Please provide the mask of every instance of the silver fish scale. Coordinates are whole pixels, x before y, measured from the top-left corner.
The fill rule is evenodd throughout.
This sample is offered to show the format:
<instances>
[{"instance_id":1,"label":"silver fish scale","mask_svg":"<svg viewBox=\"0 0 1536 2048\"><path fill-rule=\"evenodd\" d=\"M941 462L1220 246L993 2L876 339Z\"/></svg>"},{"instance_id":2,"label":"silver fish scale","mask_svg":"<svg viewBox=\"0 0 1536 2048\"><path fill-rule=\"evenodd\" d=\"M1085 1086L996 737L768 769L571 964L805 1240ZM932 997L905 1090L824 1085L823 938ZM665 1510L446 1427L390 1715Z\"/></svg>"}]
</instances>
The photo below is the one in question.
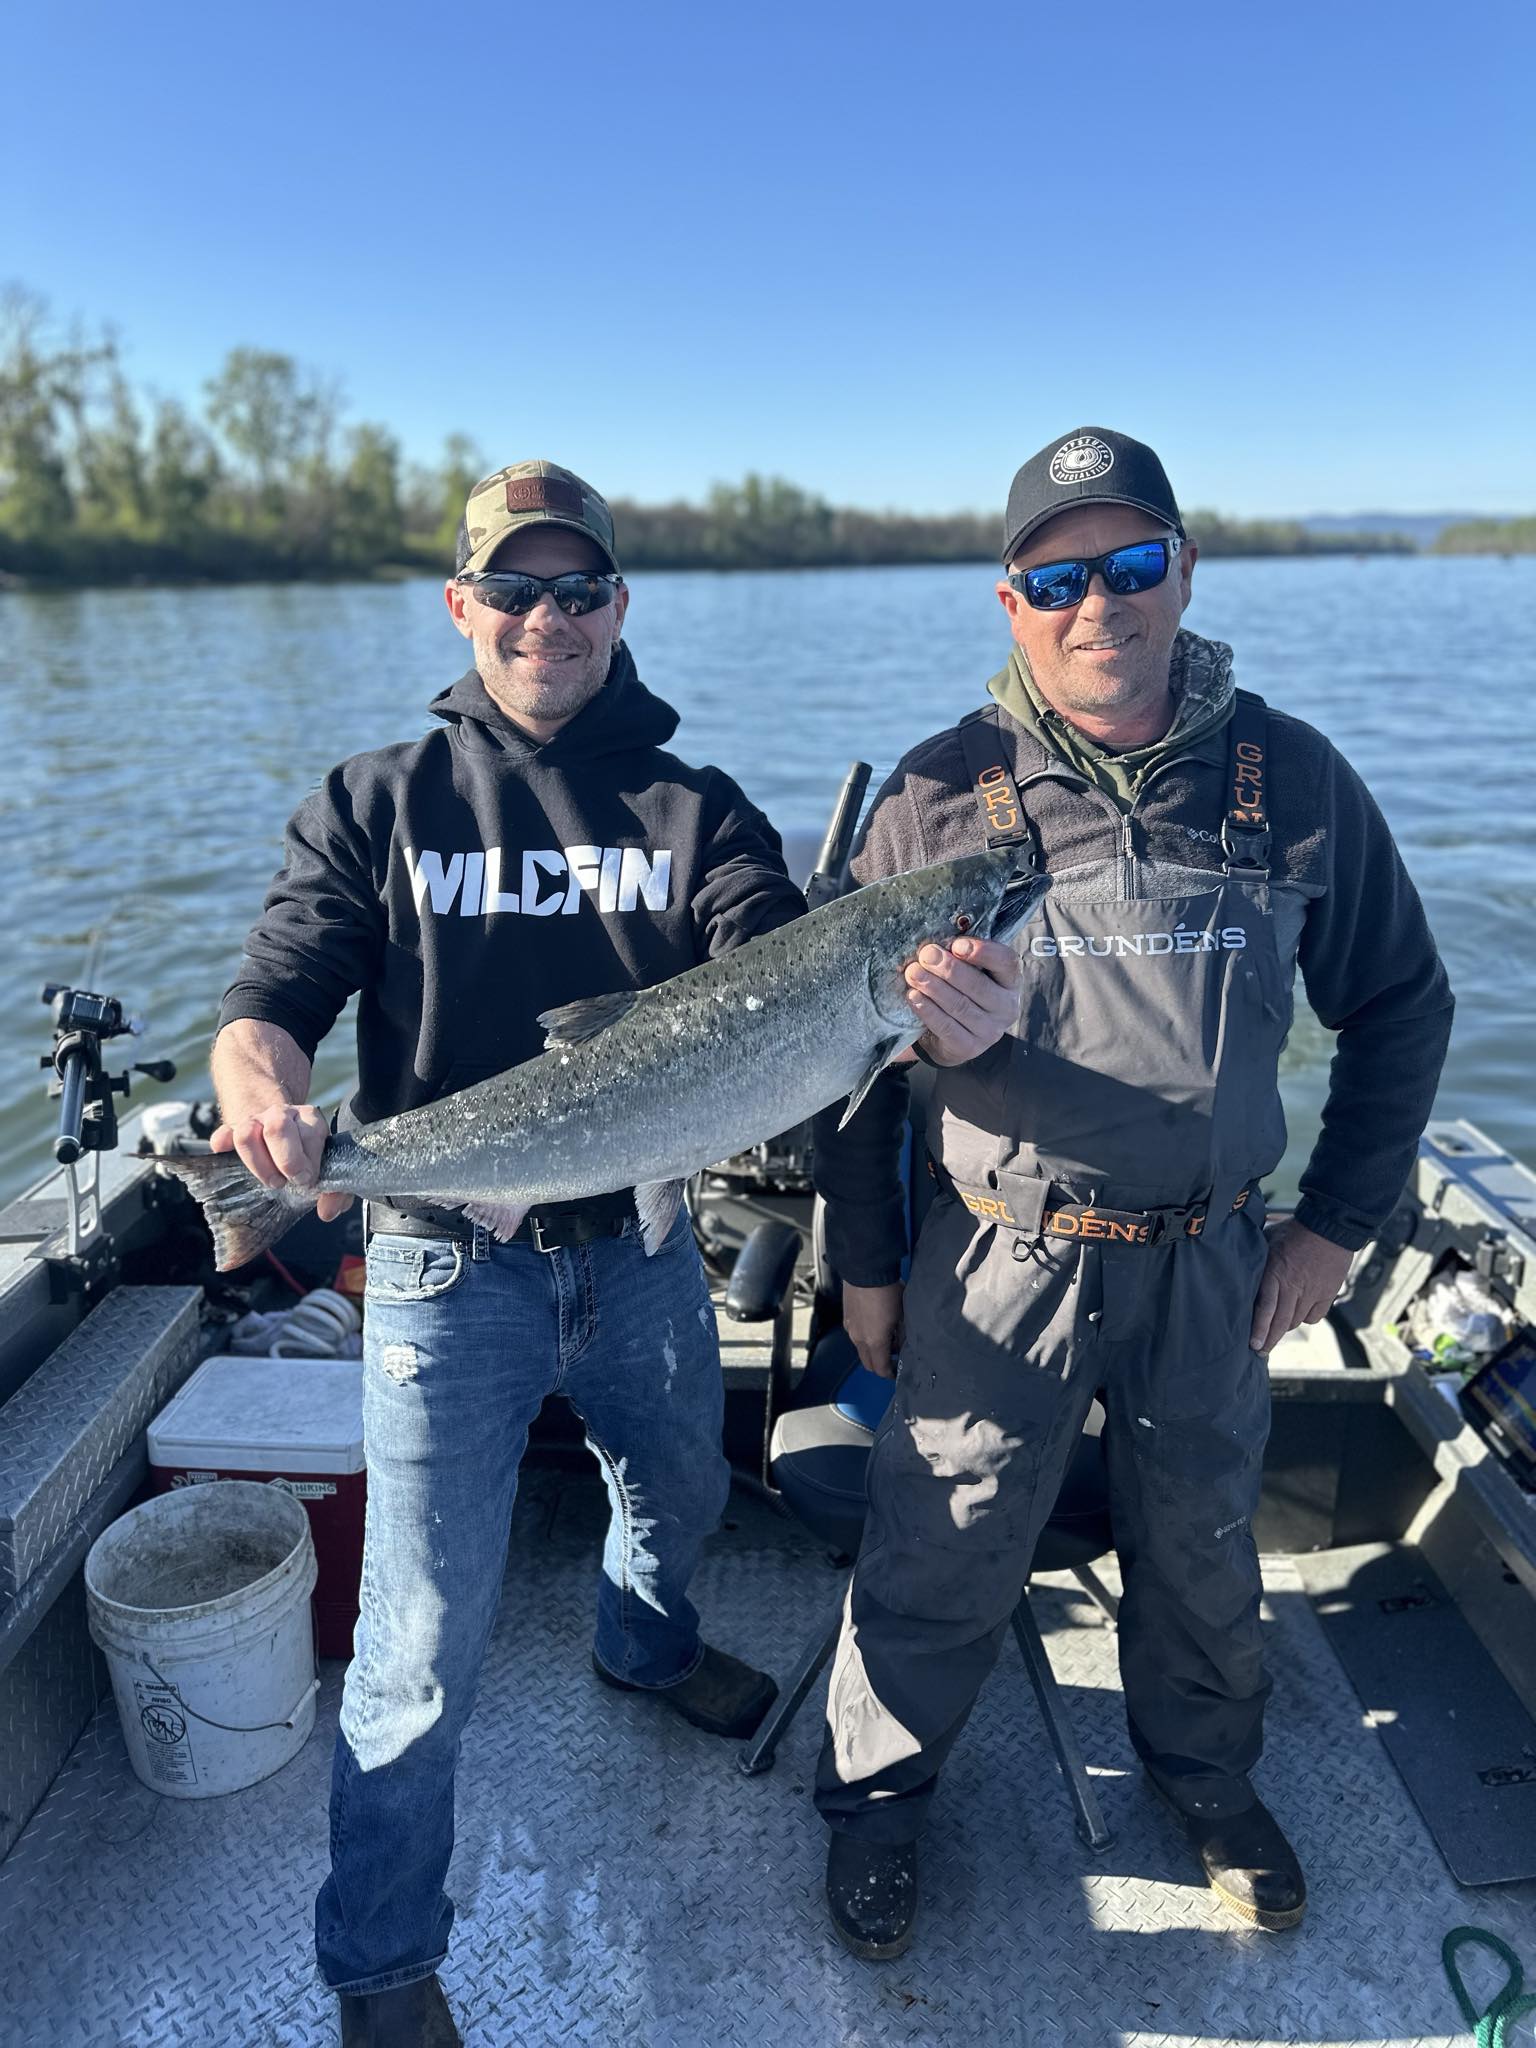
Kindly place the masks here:
<instances>
[{"instance_id":1,"label":"silver fish scale","mask_svg":"<svg viewBox=\"0 0 1536 2048\"><path fill-rule=\"evenodd\" d=\"M1002 891L997 857L984 855L916 872L859 892L639 995L628 1014L580 1045L560 1045L508 1073L359 1133L319 1184L366 1193L392 1191L520 1204L585 1197L649 1181L679 1179L798 1123L853 1089L882 1039L917 1036L918 1025L902 994L902 968L926 939L953 931L956 912L965 907L983 931Z\"/></svg>"},{"instance_id":2,"label":"silver fish scale","mask_svg":"<svg viewBox=\"0 0 1536 2048\"><path fill-rule=\"evenodd\" d=\"M1467 2039L1439 1966L1440 1938L1467 1920L1497 1933L1533 1963L1536 1885L1456 1886L1326 1640L1289 1560L1266 1559L1265 1637L1276 1685L1260 1787L1294 1834L1310 1875L1312 1909L1295 1934L1266 1937L1225 1917L1201 1884L1175 1825L1143 1784L1126 1732L1113 1629L1066 1578L1038 1586L1039 1623L1116 1840L1098 1856L1081 1848L1021 1664L1008 1644L948 1767L923 1854L923 1909L913 1950L895 1964L858 1963L832 1941L820 1892L826 1835L809 1802L826 1681L791 1728L773 1772L749 1781L735 1771L735 1748L596 1684L586 1662L607 1498L598 1480L529 1469L520 1490L503 1607L463 1746L451 1890L460 1910L443 1979L469 2048L1208 2048L1448 2048ZM311 1898L326 1869L326 1805L341 1667L328 1662L315 1735L276 1777L221 1800L163 1801L132 1778L109 1699L0 1873L0 1925L8 1960L0 2039L9 2048L327 2048L336 2041L336 2006L313 1979ZM783 1677L818 1622L833 1616L844 1580L813 1541L756 1500L738 1495L693 1588L712 1640Z\"/></svg>"}]
</instances>

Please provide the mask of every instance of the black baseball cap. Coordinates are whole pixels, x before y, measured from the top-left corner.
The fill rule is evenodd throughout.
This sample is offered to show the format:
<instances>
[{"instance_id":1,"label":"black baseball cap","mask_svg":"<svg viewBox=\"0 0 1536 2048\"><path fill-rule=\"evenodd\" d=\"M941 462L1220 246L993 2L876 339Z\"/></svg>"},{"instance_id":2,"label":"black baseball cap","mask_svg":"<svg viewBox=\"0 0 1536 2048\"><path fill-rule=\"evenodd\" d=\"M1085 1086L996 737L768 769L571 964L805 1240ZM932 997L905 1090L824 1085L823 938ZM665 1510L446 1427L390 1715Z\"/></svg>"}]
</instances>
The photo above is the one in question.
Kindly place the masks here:
<instances>
[{"instance_id":1,"label":"black baseball cap","mask_svg":"<svg viewBox=\"0 0 1536 2048\"><path fill-rule=\"evenodd\" d=\"M1166 523L1182 537L1184 530L1178 508L1161 461L1150 447L1111 429L1083 426L1060 440L1050 442L1016 472L1009 492L1004 525L1003 563L1008 564L1031 533L1056 514L1086 501L1131 505Z\"/></svg>"}]
</instances>

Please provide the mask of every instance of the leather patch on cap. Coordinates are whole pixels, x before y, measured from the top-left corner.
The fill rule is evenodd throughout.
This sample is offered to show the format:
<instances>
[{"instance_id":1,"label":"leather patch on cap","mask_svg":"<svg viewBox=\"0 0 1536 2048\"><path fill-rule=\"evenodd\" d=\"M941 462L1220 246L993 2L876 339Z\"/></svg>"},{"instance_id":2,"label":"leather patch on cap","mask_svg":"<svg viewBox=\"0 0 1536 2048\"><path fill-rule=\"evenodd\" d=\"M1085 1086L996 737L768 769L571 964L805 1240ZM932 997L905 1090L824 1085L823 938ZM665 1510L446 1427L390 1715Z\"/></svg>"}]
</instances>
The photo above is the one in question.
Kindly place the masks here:
<instances>
[{"instance_id":1,"label":"leather patch on cap","mask_svg":"<svg viewBox=\"0 0 1536 2048\"><path fill-rule=\"evenodd\" d=\"M508 480L504 486L508 512L544 511L585 524L586 515L580 490L563 479L535 476Z\"/></svg>"}]
</instances>

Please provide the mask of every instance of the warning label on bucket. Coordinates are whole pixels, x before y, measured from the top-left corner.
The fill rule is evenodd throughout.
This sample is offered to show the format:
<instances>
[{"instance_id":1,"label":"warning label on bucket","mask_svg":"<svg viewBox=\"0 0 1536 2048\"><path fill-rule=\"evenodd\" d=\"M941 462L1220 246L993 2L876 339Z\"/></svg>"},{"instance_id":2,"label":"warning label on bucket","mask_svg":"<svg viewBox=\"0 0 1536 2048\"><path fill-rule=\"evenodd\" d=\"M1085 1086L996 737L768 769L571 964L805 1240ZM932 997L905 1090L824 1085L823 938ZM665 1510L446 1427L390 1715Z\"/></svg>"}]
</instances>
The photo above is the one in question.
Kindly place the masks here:
<instances>
[{"instance_id":1,"label":"warning label on bucket","mask_svg":"<svg viewBox=\"0 0 1536 2048\"><path fill-rule=\"evenodd\" d=\"M164 1684L135 1680L134 1689L139 1712L139 1722L145 1738L145 1758L152 1775L163 1784L195 1785L197 1776L189 1739L186 1715L174 1689Z\"/></svg>"}]
</instances>

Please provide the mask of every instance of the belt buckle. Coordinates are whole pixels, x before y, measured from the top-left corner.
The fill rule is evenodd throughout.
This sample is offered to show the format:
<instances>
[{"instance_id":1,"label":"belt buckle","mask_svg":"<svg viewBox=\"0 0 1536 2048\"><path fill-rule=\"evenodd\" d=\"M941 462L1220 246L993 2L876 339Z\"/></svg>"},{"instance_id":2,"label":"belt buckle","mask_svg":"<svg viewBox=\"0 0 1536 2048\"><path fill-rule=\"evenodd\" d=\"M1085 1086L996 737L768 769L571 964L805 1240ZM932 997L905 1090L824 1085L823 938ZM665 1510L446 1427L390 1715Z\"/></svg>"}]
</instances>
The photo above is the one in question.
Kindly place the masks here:
<instances>
[{"instance_id":1,"label":"belt buckle","mask_svg":"<svg viewBox=\"0 0 1536 2048\"><path fill-rule=\"evenodd\" d=\"M1191 1242L1200 1239L1209 1213L1209 1201L1197 1201L1167 1215L1165 1220L1167 1236L1181 1242Z\"/></svg>"},{"instance_id":2,"label":"belt buckle","mask_svg":"<svg viewBox=\"0 0 1536 2048\"><path fill-rule=\"evenodd\" d=\"M543 1219L537 1214L530 1214L529 1221L530 1235L534 1248L541 1254L549 1255L563 1248L558 1235L546 1225Z\"/></svg>"}]
</instances>

